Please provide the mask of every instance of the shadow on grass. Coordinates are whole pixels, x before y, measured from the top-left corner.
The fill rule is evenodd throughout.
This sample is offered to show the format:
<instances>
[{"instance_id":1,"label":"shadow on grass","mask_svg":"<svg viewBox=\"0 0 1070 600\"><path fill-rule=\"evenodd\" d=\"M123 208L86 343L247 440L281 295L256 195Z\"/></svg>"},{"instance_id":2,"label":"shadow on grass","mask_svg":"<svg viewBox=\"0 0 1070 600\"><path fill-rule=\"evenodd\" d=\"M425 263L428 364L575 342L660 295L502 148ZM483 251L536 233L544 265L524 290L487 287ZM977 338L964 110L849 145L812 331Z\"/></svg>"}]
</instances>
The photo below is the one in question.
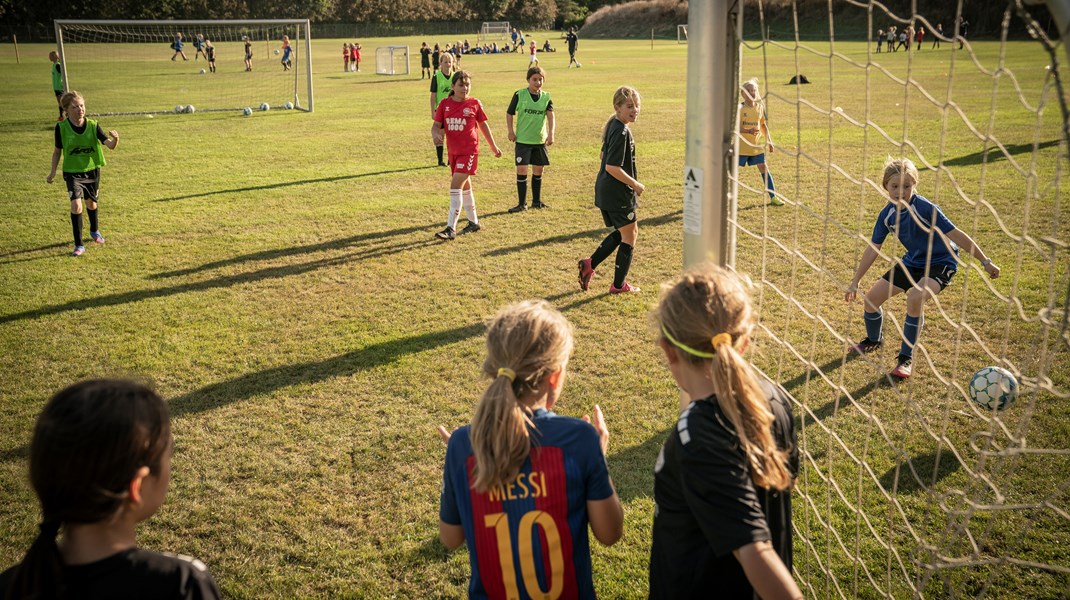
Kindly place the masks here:
<instances>
[{"instance_id":1,"label":"shadow on grass","mask_svg":"<svg viewBox=\"0 0 1070 600\"><path fill-rule=\"evenodd\" d=\"M203 281L180 284L167 287L136 290L77 300L7 315L0 316L0 324L89 309L122 305L152 299L158 299L185 293L230 287L258 281L288 277L305 273L354 261L365 260L390 255L431 245L436 242L432 239L413 242L407 242L371 249L364 254L356 255L350 254L318 260L296 265L288 265L266 268L255 271L218 277Z\"/></svg>"},{"instance_id":2,"label":"shadow on grass","mask_svg":"<svg viewBox=\"0 0 1070 600\"><path fill-rule=\"evenodd\" d=\"M654 489L654 467L661 448L676 425L675 420L671 425L640 444L612 453L608 458L612 477L619 496L624 503L636 498L652 497Z\"/></svg>"},{"instance_id":3,"label":"shadow on grass","mask_svg":"<svg viewBox=\"0 0 1070 600\"><path fill-rule=\"evenodd\" d=\"M71 248L73 243L56 243L28 249L18 250L0 254L0 265L4 265L37 260L48 258L53 258L57 255L51 252L37 256L22 256L23 255L50 250L54 250L66 247ZM21 256L18 258L9 258L7 257Z\"/></svg>"},{"instance_id":4,"label":"shadow on grass","mask_svg":"<svg viewBox=\"0 0 1070 600\"><path fill-rule=\"evenodd\" d=\"M435 166L424 166L375 172L300 180L228 189L155 199L151 202L166 202L224 194L260 191L287 187L349 180L421 170L435 169Z\"/></svg>"},{"instance_id":5,"label":"shadow on grass","mask_svg":"<svg viewBox=\"0 0 1070 600\"><path fill-rule=\"evenodd\" d=\"M0 463L5 463L17 461L28 461L29 455L29 445L25 443L17 447L8 450L0 451Z\"/></svg>"},{"instance_id":6,"label":"shadow on grass","mask_svg":"<svg viewBox=\"0 0 1070 600\"><path fill-rule=\"evenodd\" d=\"M899 494L910 494L925 490L961 468L961 464L951 451L935 451L913 457L890 469L878 479L885 490L891 491L894 486Z\"/></svg>"},{"instance_id":7,"label":"shadow on grass","mask_svg":"<svg viewBox=\"0 0 1070 600\"><path fill-rule=\"evenodd\" d=\"M981 151L944 161L942 165L951 167L979 165L986 161L989 163L1002 160L1006 160L1004 153L996 146L985 151ZM1013 144L1004 146L1011 156L1033 152L1033 144ZM1060 145L1060 140L1051 140L1037 144L1037 149L1043 149Z\"/></svg>"},{"instance_id":8,"label":"shadow on grass","mask_svg":"<svg viewBox=\"0 0 1070 600\"><path fill-rule=\"evenodd\" d=\"M831 416L836 416L840 410L841 406L845 408L851 406L851 403L846 396L839 395L829 402L813 411L813 418L818 421L822 421ZM883 375L878 378L852 391L850 396L856 399L866 395L870 392L883 384L890 383L887 375ZM805 412L795 417L797 429L800 425L800 419L807 415Z\"/></svg>"},{"instance_id":9,"label":"shadow on grass","mask_svg":"<svg viewBox=\"0 0 1070 600\"><path fill-rule=\"evenodd\" d=\"M0 253L0 258L4 258L48 250L65 247L69 244L65 242L59 242L32 248L13 250L8 252Z\"/></svg>"},{"instance_id":10,"label":"shadow on grass","mask_svg":"<svg viewBox=\"0 0 1070 600\"><path fill-rule=\"evenodd\" d=\"M586 238L594 240L605 236L610 228L604 227L600 228L559 235L531 241L512 247L496 249L486 253L485 256L491 257L502 256L538 247L569 242L578 239ZM682 210L651 218L640 220L640 227L652 227L662 225L682 219Z\"/></svg>"},{"instance_id":11,"label":"shadow on grass","mask_svg":"<svg viewBox=\"0 0 1070 600\"><path fill-rule=\"evenodd\" d=\"M269 394L275 391L300 384L314 383L367 370L391 363L403 356L417 353L482 335L485 329L483 322L449 329L410 336L370 345L327 359L287 365L247 374L233 379L212 384L170 400L169 404L173 417L210 410L255 396Z\"/></svg>"}]
</instances>

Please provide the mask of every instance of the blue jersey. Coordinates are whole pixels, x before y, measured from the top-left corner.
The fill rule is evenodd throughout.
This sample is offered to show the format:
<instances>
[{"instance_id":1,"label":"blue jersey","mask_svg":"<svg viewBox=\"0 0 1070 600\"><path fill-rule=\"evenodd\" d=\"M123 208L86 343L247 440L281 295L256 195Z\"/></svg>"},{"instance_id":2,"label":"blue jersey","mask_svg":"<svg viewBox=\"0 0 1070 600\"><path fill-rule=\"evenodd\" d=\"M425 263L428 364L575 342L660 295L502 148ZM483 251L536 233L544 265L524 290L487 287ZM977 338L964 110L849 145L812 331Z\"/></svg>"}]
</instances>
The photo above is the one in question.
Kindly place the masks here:
<instances>
[{"instance_id":1,"label":"blue jersey","mask_svg":"<svg viewBox=\"0 0 1070 600\"><path fill-rule=\"evenodd\" d=\"M471 564L470 598L594 598L588 531L587 501L607 499L614 494L597 433L591 425L579 419L558 416L544 408L534 412L531 453L513 482L485 492L477 492L471 487L474 461L468 425L452 433L447 449L439 518L445 523L463 526Z\"/></svg>"},{"instance_id":2,"label":"blue jersey","mask_svg":"<svg viewBox=\"0 0 1070 600\"><path fill-rule=\"evenodd\" d=\"M940 235L933 231L934 226L945 235L956 228L936 205L916 193L909 202L909 207L900 209L893 203L889 202L881 211L875 223L871 240L875 244L882 244L888 235L894 232L907 251L902 260L906 267L925 268L930 256L932 265L941 265L956 269L958 265L957 259L958 247L949 240L945 241ZM932 238L932 246L930 252L930 234Z\"/></svg>"}]
</instances>

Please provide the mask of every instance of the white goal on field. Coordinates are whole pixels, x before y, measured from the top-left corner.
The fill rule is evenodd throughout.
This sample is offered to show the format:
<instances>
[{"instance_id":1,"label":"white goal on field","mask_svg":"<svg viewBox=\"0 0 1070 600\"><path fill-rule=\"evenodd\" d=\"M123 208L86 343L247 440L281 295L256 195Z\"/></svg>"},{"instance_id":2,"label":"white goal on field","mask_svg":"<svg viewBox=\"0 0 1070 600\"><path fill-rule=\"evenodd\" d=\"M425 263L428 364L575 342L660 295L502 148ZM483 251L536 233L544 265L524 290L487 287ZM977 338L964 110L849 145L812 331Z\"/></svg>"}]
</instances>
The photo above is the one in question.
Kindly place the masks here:
<instances>
[{"instance_id":1,"label":"white goal on field","mask_svg":"<svg viewBox=\"0 0 1070 600\"><path fill-rule=\"evenodd\" d=\"M409 47L400 45L392 45L376 48L376 73L382 75L404 75L409 74Z\"/></svg>"},{"instance_id":2,"label":"white goal on field","mask_svg":"<svg viewBox=\"0 0 1070 600\"><path fill-rule=\"evenodd\" d=\"M688 40L687 35L687 24L678 24L677 31L678 43L687 43Z\"/></svg>"},{"instance_id":3,"label":"white goal on field","mask_svg":"<svg viewBox=\"0 0 1070 600\"><path fill-rule=\"evenodd\" d=\"M291 101L298 109L311 112L314 106L311 67L310 25L308 20L186 21L97 21L55 20L55 30L66 87L84 94L89 114L144 114L172 112L177 105L193 105L197 111L236 110L266 103L276 107ZM204 53L198 53L195 42L199 36L212 43L215 53L215 72L210 69ZM288 70L283 67L282 36L288 36L291 53ZM173 43L180 32L186 60L174 50ZM245 70L246 38L250 44L252 71Z\"/></svg>"},{"instance_id":4,"label":"white goal on field","mask_svg":"<svg viewBox=\"0 0 1070 600\"><path fill-rule=\"evenodd\" d=\"M502 21L500 22L483 22L478 35L478 40L483 41L505 39L509 37L511 30L509 21Z\"/></svg>"},{"instance_id":5,"label":"white goal on field","mask_svg":"<svg viewBox=\"0 0 1070 600\"><path fill-rule=\"evenodd\" d=\"M982 21L969 0L917 4L916 12L892 12L877 2L851 2L826 11L829 35L791 29L798 23L791 8L758 3L753 37L743 38L742 12L733 0L690 2L688 23L697 41L689 45L687 139L682 216L685 264L711 260L750 277L758 320L750 359L792 396L801 466L794 490L794 579L809 598L1063 598L1070 592L1070 566L1064 541L1070 528L1070 201L1063 177L1070 166L1067 36L1070 0L1047 0L1051 18L1032 2L1007 2L1003 14L984 15L990 38L962 39L953 25L959 16ZM889 202L881 181L886 158L910 158L920 171L917 193L931 200L1001 268L1000 278L990 279L978 258L962 248L951 285L926 302L910 378L899 382L888 375L903 344L905 293L884 302L883 347L862 357L847 350L866 335L861 297L905 252L893 232L878 249L876 261L860 281L857 301L844 301L863 253L870 248L877 215ZM738 167L740 82L757 77L776 151L765 153L777 203L756 167ZM1017 403L1003 411L985 409L970 399L971 376L990 364L1008 369L1020 382ZM926 29L922 44L894 53L876 50L876 32L889 27ZM851 26L859 22L871 23L863 40ZM930 245L946 234L929 227ZM841 18L848 38L837 36ZM805 75L809 85L790 84Z\"/></svg>"}]
</instances>

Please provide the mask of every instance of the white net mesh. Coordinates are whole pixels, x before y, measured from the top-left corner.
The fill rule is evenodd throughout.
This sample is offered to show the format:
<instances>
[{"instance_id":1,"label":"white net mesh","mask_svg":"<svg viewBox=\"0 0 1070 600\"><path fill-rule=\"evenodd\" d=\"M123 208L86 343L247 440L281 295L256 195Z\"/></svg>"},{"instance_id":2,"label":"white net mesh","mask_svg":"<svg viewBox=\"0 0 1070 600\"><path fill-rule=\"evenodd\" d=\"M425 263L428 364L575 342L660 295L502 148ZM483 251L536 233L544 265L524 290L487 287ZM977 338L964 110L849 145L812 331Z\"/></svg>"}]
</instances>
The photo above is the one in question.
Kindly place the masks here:
<instances>
[{"instance_id":1,"label":"white net mesh","mask_svg":"<svg viewBox=\"0 0 1070 600\"><path fill-rule=\"evenodd\" d=\"M951 597L1052 598L1070 595L1070 333L1067 322L1070 293L1070 205L1062 199L1061 176L1067 164L1066 114L1058 79L1063 51L1034 28L1035 40L1012 34L1037 25L1024 9L1010 4L992 41L954 40L961 0L934 13L892 14L875 1L828 5L829 36L768 36L767 7L759 2L763 35L744 40L742 80L759 77L776 151L765 155L783 206L771 206L756 167L740 167L734 176L740 194L729 225L736 239L736 269L753 277L761 321L756 364L793 394L803 465L797 487L795 576L808 595L824 597ZM905 312L904 294L884 303L884 348L856 359L847 347L866 336L860 301L845 305L844 294L887 197L882 187L882 165L887 156L910 158L922 172L917 192L933 201L1003 269L1000 279L990 280L977 260L961 250L959 269L950 286L925 304L925 321L914 354L914 376L899 383L888 376L899 350ZM1017 376L1022 394L1006 411L987 411L972 402L968 387L973 373L989 364L1003 366ZM903 255L903 247L891 234L859 287L860 296ZM914 28L913 46L890 53L876 50L877 30ZM836 21L863 18L872 25L869 42L836 40ZM799 7L787 1L777 23L800 21ZM798 73L807 76L809 85L788 85ZM943 37L932 34L943 19ZM926 29L919 46L915 32Z\"/></svg>"},{"instance_id":2,"label":"white net mesh","mask_svg":"<svg viewBox=\"0 0 1070 600\"><path fill-rule=\"evenodd\" d=\"M409 73L409 54L408 46L385 46L376 49L376 70L377 74L388 75L404 75Z\"/></svg>"},{"instance_id":3,"label":"white net mesh","mask_svg":"<svg viewBox=\"0 0 1070 600\"><path fill-rule=\"evenodd\" d=\"M310 106L311 92L305 75L309 65L304 46L308 33L307 22L272 23L210 22L133 22L127 23L61 22L57 24L62 36L62 58L66 70L68 89L80 91L86 97L89 114L129 114L171 112L178 106L194 105L197 110L239 110L246 106L257 107L264 101L275 107L290 101L303 110ZM195 42L199 35L214 46L216 70L212 73L205 52L198 53ZM289 70L283 67L283 36L288 36L291 53ZM172 47L177 33L183 33L184 60ZM252 71L246 71L244 40L247 36L250 42Z\"/></svg>"},{"instance_id":4,"label":"white net mesh","mask_svg":"<svg viewBox=\"0 0 1070 600\"><path fill-rule=\"evenodd\" d=\"M509 36L511 29L510 24L507 20L502 22L483 22L481 26L478 38L480 41L489 40L505 39Z\"/></svg>"}]
</instances>

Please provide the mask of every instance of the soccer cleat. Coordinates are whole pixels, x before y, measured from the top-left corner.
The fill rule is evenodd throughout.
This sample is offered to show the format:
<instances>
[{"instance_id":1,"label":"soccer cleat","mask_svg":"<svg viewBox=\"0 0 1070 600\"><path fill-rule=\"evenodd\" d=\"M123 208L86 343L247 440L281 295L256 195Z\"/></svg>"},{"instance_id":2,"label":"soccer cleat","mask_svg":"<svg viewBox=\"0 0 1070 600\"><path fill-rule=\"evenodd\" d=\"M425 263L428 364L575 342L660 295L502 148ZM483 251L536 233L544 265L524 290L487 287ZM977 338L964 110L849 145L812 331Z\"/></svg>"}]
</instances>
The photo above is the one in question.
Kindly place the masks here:
<instances>
[{"instance_id":1,"label":"soccer cleat","mask_svg":"<svg viewBox=\"0 0 1070 600\"><path fill-rule=\"evenodd\" d=\"M447 163L441 161L437 163L437 166L442 167L448 166Z\"/></svg>"},{"instance_id":2,"label":"soccer cleat","mask_svg":"<svg viewBox=\"0 0 1070 600\"><path fill-rule=\"evenodd\" d=\"M611 284L609 291L610 294L632 293L636 293L641 291L640 287L635 286L631 286L628 282L624 282L622 286L618 288Z\"/></svg>"},{"instance_id":3,"label":"soccer cleat","mask_svg":"<svg viewBox=\"0 0 1070 600\"><path fill-rule=\"evenodd\" d=\"M508 209L508 212L513 214L525 211L527 210L527 206L524 204L519 204L515 206Z\"/></svg>"},{"instance_id":4,"label":"soccer cleat","mask_svg":"<svg viewBox=\"0 0 1070 600\"><path fill-rule=\"evenodd\" d=\"M882 346L882 341L872 341L867 337L851 347L849 351L859 354L866 354L874 351L878 349Z\"/></svg>"},{"instance_id":5,"label":"soccer cleat","mask_svg":"<svg viewBox=\"0 0 1070 600\"><path fill-rule=\"evenodd\" d=\"M104 244L105 240L99 231L90 232L93 241L98 244Z\"/></svg>"},{"instance_id":6,"label":"soccer cleat","mask_svg":"<svg viewBox=\"0 0 1070 600\"><path fill-rule=\"evenodd\" d=\"M459 235L463 235L472 233L476 233L482 229L481 225L479 223L469 222L459 233Z\"/></svg>"},{"instance_id":7,"label":"soccer cleat","mask_svg":"<svg viewBox=\"0 0 1070 600\"><path fill-rule=\"evenodd\" d=\"M73 257L77 257L82 255L85 251L85 247L83 246L76 246L74 250L71 255Z\"/></svg>"},{"instance_id":8,"label":"soccer cleat","mask_svg":"<svg viewBox=\"0 0 1070 600\"><path fill-rule=\"evenodd\" d=\"M891 376L901 379L905 379L910 377L912 373L912 361L911 357L899 356L897 365L890 373Z\"/></svg>"},{"instance_id":9,"label":"soccer cleat","mask_svg":"<svg viewBox=\"0 0 1070 600\"><path fill-rule=\"evenodd\" d=\"M539 209L550 208L550 205L547 204L542 202L535 202L531 205L533 209Z\"/></svg>"},{"instance_id":10,"label":"soccer cleat","mask_svg":"<svg viewBox=\"0 0 1070 600\"><path fill-rule=\"evenodd\" d=\"M587 258L578 261L578 269L579 271L578 280L581 290L586 291L589 289L589 284L595 273L595 270L591 267L591 258Z\"/></svg>"},{"instance_id":11,"label":"soccer cleat","mask_svg":"<svg viewBox=\"0 0 1070 600\"><path fill-rule=\"evenodd\" d=\"M435 237L441 240L452 240L456 238L456 233L454 229L449 227L446 227L441 231L435 234Z\"/></svg>"},{"instance_id":12,"label":"soccer cleat","mask_svg":"<svg viewBox=\"0 0 1070 600\"><path fill-rule=\"evenodd\" d=\"M782 206L785 204L784 203L779 197L775 196L770 196L770 204L774 206Z\"/></svg>"}]
</instances>

